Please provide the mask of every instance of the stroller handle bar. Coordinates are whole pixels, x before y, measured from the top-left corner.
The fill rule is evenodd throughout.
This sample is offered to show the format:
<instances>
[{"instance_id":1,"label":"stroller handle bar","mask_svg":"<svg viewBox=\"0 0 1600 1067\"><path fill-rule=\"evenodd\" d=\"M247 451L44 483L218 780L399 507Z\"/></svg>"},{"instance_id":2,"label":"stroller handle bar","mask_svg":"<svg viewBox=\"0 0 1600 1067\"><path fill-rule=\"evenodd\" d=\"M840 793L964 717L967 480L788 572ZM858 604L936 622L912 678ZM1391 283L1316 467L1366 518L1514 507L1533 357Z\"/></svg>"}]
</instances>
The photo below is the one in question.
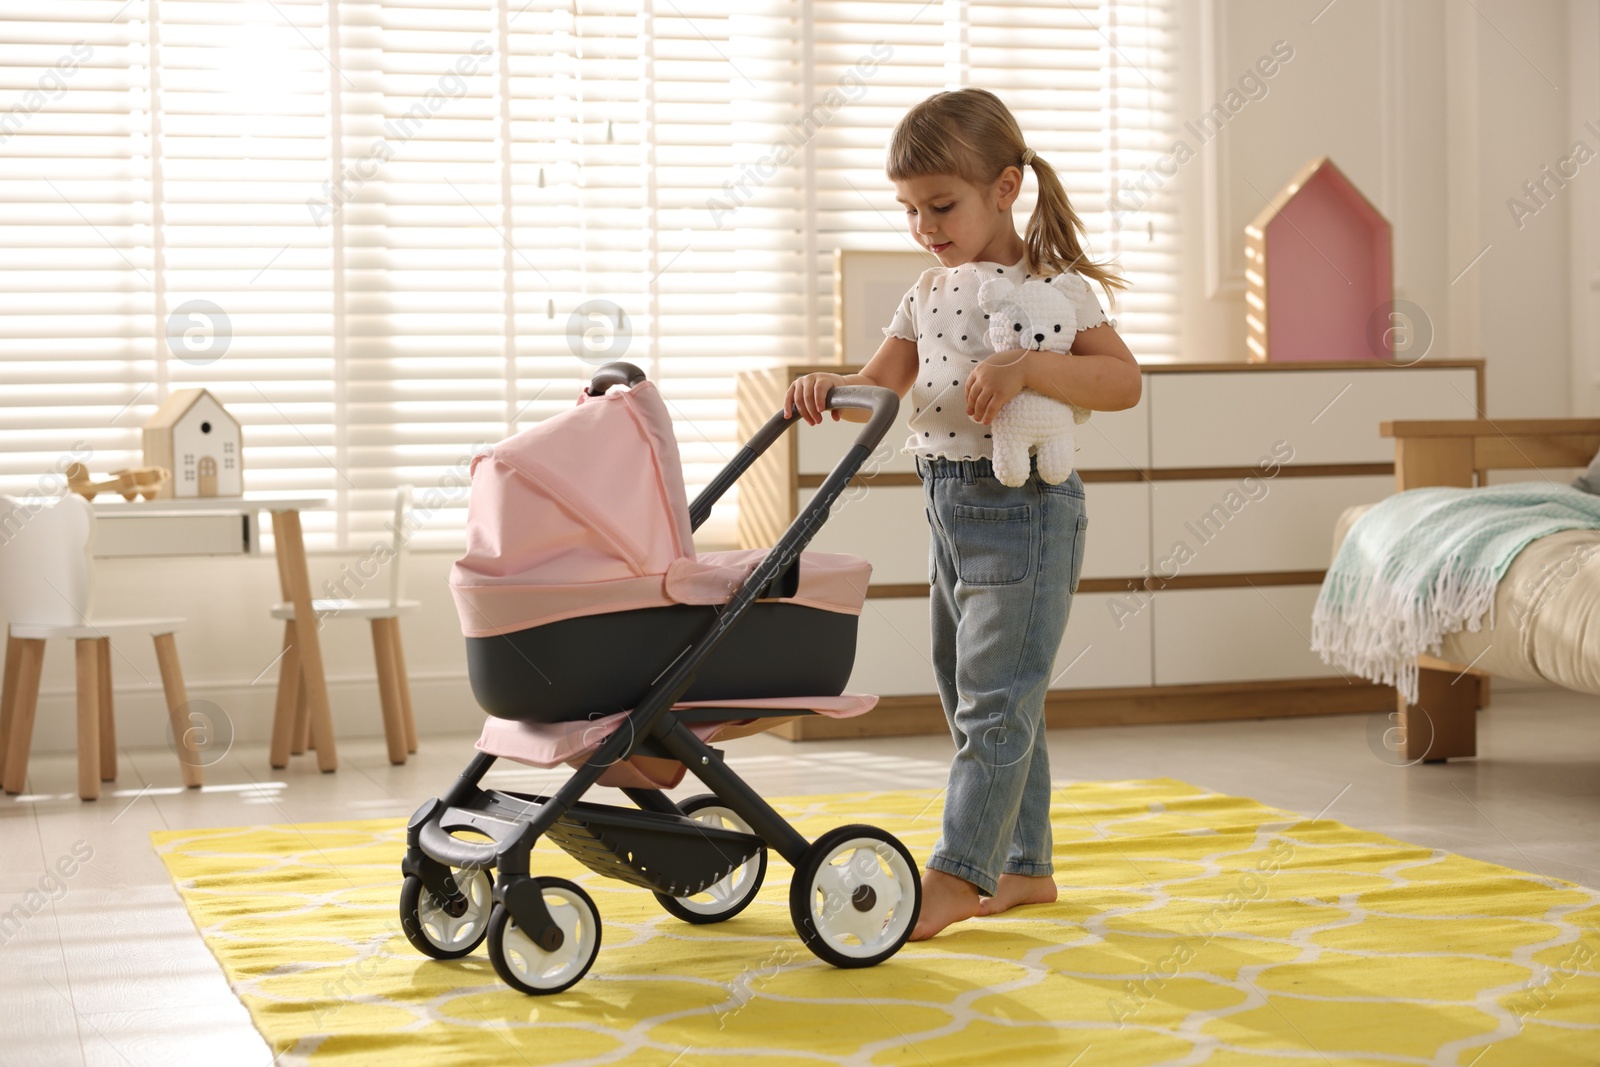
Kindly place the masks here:
<instances>
[{"instance_id":1,"label":"stroller handle bar","mask_svg":"<svg viewBox=\"0 0 1600 1067\"><path fill-rule=\"evenodd\" d=\"M824 409L856 408L871 411L871 417L858 434L853 447L840 464L838 471L849 470L843 477L846 481L855 475L866 458L875 450L898 415L899 398L892 390L878 386L853 385L833 387L825 398ZM738 479L800 416L797 410L787 417L782 410L778 411L753 435L729 464L715 476L690 505L691 529L698 529L710 515L713 505Z\"/></svg>"},{"instance_id":2,"label":"stroller handle bar","mask_svg":"<svg viewBox=\"0 0 1600 1067\"><path fill-rule=\"evenodd\" d=\"M856 437L855 446L866 450L861 456L847 456L844 464L853 464L845 478L853 477L865 457L875 450L898 415L899 397L891 390L880 386L849 385L833 387L825 398L824 409L862 409L872 413ZM708 518L715 503L738 479L799 417L798 412L788 417L780 410L743 446L735 457L705 488L689 506L691 529L698 529ZM615 385L633 386L646 381L646 374L634 364L619 361L605 364L596 371L586 391L591 396L600 397Z\"/></svg>"},{"instance_id":3,"label":"stroller handle bar","mask_svg":"<svg viewBox=\"0 0 1600 1067\"><path fill-rule=\"evenodd\" d=\"M889 389L877 386L848 385L830 388L823 405L825 409L858 409L870 411L871 416L857 437L856 444L864 445L870 450L875 449L898 414L898 397ZM590 396L602 396L614 385L634 386L646 380L646 374L634 364L617 361L605 364L596 371L587 390ZM748 444L759 456L786 429L792 418L770 421Z\"/></svg>"},{"instance_id":4,"label":"stroller handle bar","mask_svg":"<svg viewBox=\"0 0 1600 1067\"><path fill-rule=\"evenodd\" d=\"M836 386L827 393L824 409L861 409L871 411L871 416L857 437L856 444L865 445L870 451L876 448L898 415L899 400L893 391L881 386L859 385Z\"/></svg>"},{"instance_id":5,"label":"stroller handle bar","mask_svg":"<svg viewBox=\"0 0 1600 1067\"><path fill-rule=\"evenodd\" d=\"M876 447L898 414L898 397L890 390L880 386L849 385L830 388L823 405L825 409L858 409L870 411L871 417L858 435L856 443L865 445L870 450ZM634 386L646 380L646 374L634 364L618 361L605 364L596 371L587 390L590 396L602 396L614 385ZM770 422L749 444L758 454L771 444L793 420L789 418L776 423Z\"/></svg>"}]
</instances>

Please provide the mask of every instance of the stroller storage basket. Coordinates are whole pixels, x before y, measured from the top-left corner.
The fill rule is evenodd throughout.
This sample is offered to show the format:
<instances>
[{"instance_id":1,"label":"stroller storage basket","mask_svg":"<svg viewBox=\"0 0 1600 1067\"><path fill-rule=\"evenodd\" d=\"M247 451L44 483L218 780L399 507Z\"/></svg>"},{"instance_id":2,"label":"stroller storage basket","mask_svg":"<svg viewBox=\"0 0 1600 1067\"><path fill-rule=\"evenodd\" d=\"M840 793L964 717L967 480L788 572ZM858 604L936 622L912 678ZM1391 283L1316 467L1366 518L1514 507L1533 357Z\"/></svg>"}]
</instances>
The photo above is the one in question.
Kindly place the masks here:
<instances>
[{"instance_id":1,"label":"stroller storage basket","mask_svg":"<svg viewBox=\"0 0 1600 1067\"><path fill-rule=\"evenodd\" d=\"M696 823L685 818L579 802L552 826L546 836L593 872L673 897L691 896L722 880L757 853L762 846L760 837Z\"/></svg>"},{"instance_id":2,"label":"stroller storage basket","mask_svg":"<svg viewBox=\"0 0 1600 1067\"><path fill-rule=\"evenodd\" d=\"M580 863L599 874L670 896L692 896L723 879L763 849L761 837L692 821L681 814L661 811L641 811L579 801L562 813L545 835ZM481 792L471 807L444 806L432 816L422 836L440 853L460 853L452 857L458 865L494 865L494 857L514 839L520 827L519 819L551 802L549 797L521 793ZM453 836L461 831L489 839L485 843ZM477 850L484 850L468 862L463 858Z\"/></svg>"}]
</instances>

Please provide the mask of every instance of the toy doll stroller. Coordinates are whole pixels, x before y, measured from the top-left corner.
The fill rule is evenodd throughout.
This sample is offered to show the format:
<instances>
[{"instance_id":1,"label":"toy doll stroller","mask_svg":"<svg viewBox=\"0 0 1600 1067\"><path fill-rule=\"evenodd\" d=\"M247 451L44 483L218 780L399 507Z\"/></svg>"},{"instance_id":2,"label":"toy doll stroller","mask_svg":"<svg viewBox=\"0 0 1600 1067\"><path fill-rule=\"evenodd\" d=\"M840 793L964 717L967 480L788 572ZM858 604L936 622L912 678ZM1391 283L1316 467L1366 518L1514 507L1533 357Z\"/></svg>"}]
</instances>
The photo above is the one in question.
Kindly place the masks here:
<instances>
[{"instance_id":1,"label":"toy doll stroller","mask_svg":"<svg viewBox=\"0 0 1600 1067\"><path fill-rule=\"evenodd\" d=\"M400 907L403 931L415 949L440 960L464 957L486 940L494 969L510 987L532 995L560 992L583 978L600 950L601 927L595 904L579 885L530 870L532 847L544 836L596 873L653 891L665 911L690 924L729 920L751 903L763 881L770 846L795 868L789 896L790 916L802 941L820 958L839 967L868 967L892 956L909 937L921 906L917 864L896 837L869 825L840 826L809 843L725 764L710 740L753 733L802 714L852 715L868 711L877 698L844 693L871 566L857 557L802 551L897 416L898 398L887 388L836 387L827 405L872 412L853 446L771 550L695 554L691 536L720 496L785 432L793 418L773 415L693 502L688 505L671 421L656 387L633 365L612 362L599 369L576 406L474 457L465 554L450 579L467 642L470 682L488 718L475 756L447 793L424 803L409 820ZM482 788L479 781L499 757L543 767L568 762L577 770L551 797ZM619 786L636 809L586 802L580 798L595 784ZM712 791L675 804L662 790L675 786L688 769Z\"/></svg>"}]
</instances>

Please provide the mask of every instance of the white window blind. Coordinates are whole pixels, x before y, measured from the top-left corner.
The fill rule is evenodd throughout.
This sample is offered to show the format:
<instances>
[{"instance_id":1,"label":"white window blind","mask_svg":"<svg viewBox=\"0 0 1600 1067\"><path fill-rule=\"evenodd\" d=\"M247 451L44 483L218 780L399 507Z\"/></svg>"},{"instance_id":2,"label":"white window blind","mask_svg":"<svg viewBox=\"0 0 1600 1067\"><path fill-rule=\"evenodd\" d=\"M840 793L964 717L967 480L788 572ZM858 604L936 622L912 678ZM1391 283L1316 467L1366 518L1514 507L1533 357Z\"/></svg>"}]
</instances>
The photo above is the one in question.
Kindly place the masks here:
<instances>
[{"instance_id":1,"label":"white window blind","mask_svg":"<svg viewBox=\"0 0 1600 1067\"><path fill-rule=\"evenodd\" d=\"M1140 359L1177 356L1178 232L1174 183L1162 182L1153 164L1176 140L1176 84L1173 0L1111 0L1097 4L1036 0L937 0L929 5L907 0L816 0L816 66L813 82L818 93L850 81L851 66L877 41L887 42L894 54L865 79L866 90L822 131L814 145L818 243L825 259L833 248L915 248L883 175L883 147L897 118L933 91L973 86L996 92L1014 114L1029 145L1054 166L1089 233L1088 251L1093 259L1118 262L1133 287L1119 296L1114 315L1124 338ZM1035 186L1029 177L1014 212L1019 230L1033 209ZM824 287L819 330L831 330L831 293Z\"/></svg>"},{"instance_id":2,"label":"white window blind","mask_svg":"<svg viewBox=\"0 0 1600 1067\"><path fill-rule=\"evenodd\" d=\"M1176 203L1171 187L1149 188L1150 164L1174 139L1172 1L770 0L0 0L0 393L0 490L22 494L56 487L47 474L83 457L97 473L140 463L139 427L172 388L210 387L244 425L246 488L328 490L337 506L304 516L312 548L362 550L378 532L399 481L417 486L421 547L458 545L470 451L566 408L598 362L626 357L659 382L674 414L691 494L734 453L734 377L740 370L831 355L833 249L911 247L881 165L889 130L908 107L935 90L979 84L1008 101L1031 144L1061 172L1098 258L1117 258L1133 285L1118 306L1120 330L1140 357L1176 355ZM707 540L732 541L737 491L707 524ZM1113 195L1134 179L1145 179L1137 199Z\"/></svg>"}]
</instances>

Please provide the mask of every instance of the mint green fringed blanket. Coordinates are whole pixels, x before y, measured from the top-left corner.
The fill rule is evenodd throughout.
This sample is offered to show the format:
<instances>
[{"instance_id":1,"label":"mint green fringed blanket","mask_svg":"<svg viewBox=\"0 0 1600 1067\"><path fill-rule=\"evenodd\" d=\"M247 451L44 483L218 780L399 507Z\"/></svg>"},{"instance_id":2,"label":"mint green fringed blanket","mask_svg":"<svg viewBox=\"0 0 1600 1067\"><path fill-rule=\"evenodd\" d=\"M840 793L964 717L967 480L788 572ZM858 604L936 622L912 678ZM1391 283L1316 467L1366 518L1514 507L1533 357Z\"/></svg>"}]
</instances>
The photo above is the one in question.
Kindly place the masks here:
<instances>
[{"instance_id":1,"label":"mint green fringed blanket","mask_svg":"<svg viewBox=\"0 0 1600 1067\"><path fill-rule=\"evenodd\" d=\"M1385 499L1353 523L1321 587L1312 617L1312 647L1325 662L1379 683L1394 685L1411 703L1417 700L1417 654L1439 654L1443 637L1464 628L1478 632L1486 612L1492 630L1495 587L1519 551L1533 539L1567 529L1600 528L1600 496L1548 482L1523 482L1473 488L1432 487L1405 491Z\"/></svg>"}]
</instances>

